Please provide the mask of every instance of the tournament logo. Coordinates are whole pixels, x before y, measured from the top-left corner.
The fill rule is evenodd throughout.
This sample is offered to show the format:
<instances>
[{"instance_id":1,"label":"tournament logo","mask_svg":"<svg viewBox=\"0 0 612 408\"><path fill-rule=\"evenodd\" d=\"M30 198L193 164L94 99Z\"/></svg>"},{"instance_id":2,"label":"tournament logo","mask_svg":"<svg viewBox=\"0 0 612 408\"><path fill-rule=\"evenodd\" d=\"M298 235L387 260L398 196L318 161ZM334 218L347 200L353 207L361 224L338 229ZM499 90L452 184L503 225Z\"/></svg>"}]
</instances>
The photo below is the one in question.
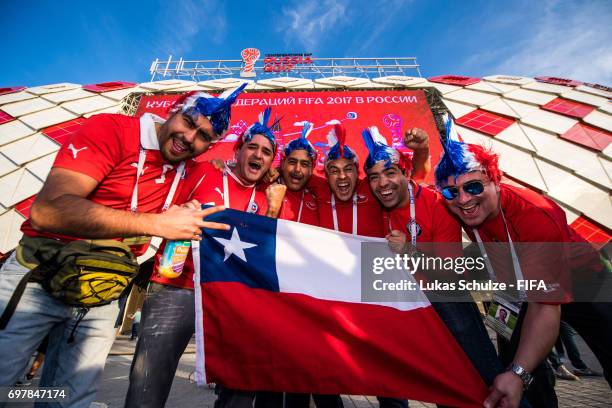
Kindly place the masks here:
<instances>
[{"instance_id":1,"label":"tournament logo","mask_svg":"<svg viewBox=\"0 0 612 408\"><path fill-rule=\"evenodd\" d=\"M257 203L255 202L251 202L249 207L247 211L249 213L257 214L259 209L259 207Z\"/></svg>"},{"instance_id":2,"label":"tournament logo","mask_svg":"<svg viewBox=\"0 0 612 408\"><path fill-rule=\"evenodd\" d=\"M241 56L244 62L244 66L240 73L240 77L254 77L257 75L254 71L254 65L257 60L260 56L260 51L256 48L246 48L241 51Z\"/></svg>"},{"instance_id":3,"label":"tournament logo","mask_svg":"<svg viewBox=\"0 0 612 408\"><path fill-rule=\"evenodd\" d=\"M422 231L422 229L418 223L415 222L417 221L412 220L407 224L407 228L408 234L412 235L411 233L412 229L412 225L415 224L416 228L416 233L417 237L421 235Z\"/></svg>"}]
</instances>

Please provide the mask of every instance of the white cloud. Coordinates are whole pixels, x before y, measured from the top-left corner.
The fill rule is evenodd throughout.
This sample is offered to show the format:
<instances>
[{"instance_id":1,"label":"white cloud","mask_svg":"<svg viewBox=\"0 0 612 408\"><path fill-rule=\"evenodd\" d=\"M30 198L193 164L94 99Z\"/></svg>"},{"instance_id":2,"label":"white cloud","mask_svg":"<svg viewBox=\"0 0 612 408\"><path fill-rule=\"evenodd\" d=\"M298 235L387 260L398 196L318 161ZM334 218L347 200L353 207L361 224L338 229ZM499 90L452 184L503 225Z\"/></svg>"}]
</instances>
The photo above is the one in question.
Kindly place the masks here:
<instances>
[{"instance_id":1,"label":"white cloud","mask_svg":"<svg viewBox=\"0 0 612 408\"><path fill-rule=\"evenodd\" d=\"M285 23L280 26L277 31L287 33L286 43L294 40L304 46L306 51L316 51L319 47L319 45L329 32L341 26L346 23L347 0L324 0L322 1L312 0L294 2L294 6L284 7L282 11Z\"/></svg>"},{"instance_id":2,"label":"white cloud","mask_svg":"<svg viewBox=\"0 0 612 408\"><path fill-rule=\"evenodd\" d=\"M157 24L155 36L157 40L157 52L172 54L177 57L182 57L193 49L196 41L202 44L209 42L220 44L224 40L227 29L227 23L223 3L210 0L184 0L175 2L163 2L159 15L161 24Z\"/></svg>"},{"instance_id":3,"label":"white cloud","mask_svg":"<svg viewBox=\"0 0 612 408\"><path fill-rule=\"evenodd\" d=\"M608 85L612 84L612 26L612 8L609 3L581 2L572 5L562 2L549 2L543 10L531 18L524 18L535 11L531 10L516 21L516 30L525 30L525 35L514 43L497 50L492 50L474 56L468 60L467 65L480 65L480 69L486 68L490 74L507 74L531 76L558 76Z\"/></svg>"}]
</instances>

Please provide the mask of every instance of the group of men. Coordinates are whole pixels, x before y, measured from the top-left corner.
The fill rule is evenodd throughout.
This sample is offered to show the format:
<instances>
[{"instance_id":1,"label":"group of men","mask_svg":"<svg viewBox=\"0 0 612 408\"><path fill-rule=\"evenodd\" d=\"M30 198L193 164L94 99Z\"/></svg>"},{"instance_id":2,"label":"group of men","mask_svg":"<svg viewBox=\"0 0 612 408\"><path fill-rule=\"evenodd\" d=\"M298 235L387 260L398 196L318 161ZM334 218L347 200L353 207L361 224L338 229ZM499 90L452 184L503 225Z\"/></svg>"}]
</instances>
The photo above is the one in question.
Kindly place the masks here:
<instances>
[{"instance_id":1,"label":"group of men","mask_svg":"<svg viewBox=\"0 0 612 408\"><path fill-rule=\"evenodd\" d=\"M325 179L313 175L319 153L307 139L313 125L305 121L301 136L283 146L279 180L271 183L265 182L278 148L274 132L278 125L269 108L239 138L234 147L235 159L219 165L191 160L221 140L229 126L231 105L245 86L216 98L203 93L191 93L177 101L166 120L148 113L137 119L120 115L96 115L70 140L78 154L63 146L23 228L25 245L29 237L45 237L58 240L122 238L139 254L144 252L149 237L158 236L167 240L201 240L201 228L228 229L228 225L206 222L206 216L228 208L314 225L351 234L386 238L393 250L400 252L420 242L461 243L463 228L474 242L560 242L581 241L566 223L562 208L539 194L502 184L495 154L481 147L449 139L435 173L437 190L418 183L430 171L428 134L419 129L407 130L403 143L414 152L411 160L389 145L375 126L364 130L361 135L369 153L363 164L347 142L347 131L339 122L332 125L324 165ZM0 385L9 386L15 383L37 345L49 334L49 347L40 386L67 386L71 394L70 407L87 407L94 398L97 384L115 335L113 326L118 312L116 302L92 309L83 318L76 309L50 296L37 282L28 282L23 296L6 328L0 332ZM541 406L557 403L553 387L546 381L542 362L556 341L562 302L524 304L512 340L500 346L500 358L492 345L475 302L441 302L432 305L491 390L484 406ZM169 278L157 272L164 243L158 252L145 299L126 401L128 407L164 407L181 356L195 330L194 266L189 255L179 278ZM601 362L610 383L612 325L596 328L612 316L609 304L578 304L566 302L563 306L563 315L583 336ZM260 406L308 407L310 395L230 390L219 384L218 408ZM0 308L4 309L23 276L33 267L18 249L5 263L0 274ZM338 395L313 395L318 408L341 407L343 403ZM406 407L408 401L378 396L382 407ZM74 343L65 341L78 324ZM201 210L201 203L213 206Z\"/></svg>"}]
</instances>

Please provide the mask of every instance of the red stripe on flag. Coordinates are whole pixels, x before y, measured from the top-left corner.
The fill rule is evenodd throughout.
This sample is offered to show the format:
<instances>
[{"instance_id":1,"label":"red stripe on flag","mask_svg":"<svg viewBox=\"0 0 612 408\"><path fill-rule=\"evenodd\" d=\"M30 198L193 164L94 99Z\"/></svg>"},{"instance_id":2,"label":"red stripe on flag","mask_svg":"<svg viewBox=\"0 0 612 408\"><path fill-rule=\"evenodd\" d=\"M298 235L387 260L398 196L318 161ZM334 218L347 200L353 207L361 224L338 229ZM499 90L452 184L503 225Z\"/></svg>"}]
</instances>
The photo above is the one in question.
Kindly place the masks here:
<instances>
[{"instance_id":1,"label":"red stripe on flag","mask_svg":"<svg viewBox=\"0 0 612 408\"><path fill-rule=\"evenodd\" d=\"M299 294L281 293L249 288L239 283L228 281L202 284L203 297L206 373L208 382L216 382L232 389L282 391L303 393L370 395L413 399L460 407L481 406L487 395L487 388L474 367L431 307L402 311L385 306L322 300Z\"/></svg>"}]
</instances>

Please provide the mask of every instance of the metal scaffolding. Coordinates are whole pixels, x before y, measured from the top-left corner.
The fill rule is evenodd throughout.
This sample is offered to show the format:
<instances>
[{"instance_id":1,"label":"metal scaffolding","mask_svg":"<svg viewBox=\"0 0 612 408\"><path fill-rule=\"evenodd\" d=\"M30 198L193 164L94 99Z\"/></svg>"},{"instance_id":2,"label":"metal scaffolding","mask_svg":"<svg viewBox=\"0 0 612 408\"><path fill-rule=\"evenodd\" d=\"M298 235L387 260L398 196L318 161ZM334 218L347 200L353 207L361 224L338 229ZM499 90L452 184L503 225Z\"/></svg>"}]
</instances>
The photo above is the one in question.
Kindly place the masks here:
<instances>
[{"instance_id":1,"label":"metal scaffolding","mask_svg":"<svg viewBox=\"0 0 612 408\"><path fill-rule=\"evenodd\" d=\"M388 57L384 58L312 58L312 64L304 65L300 64L294 65L289 72L265 72L264 67L263 57L255 62L254 69L255 76L251 79L266 79L284 77L295 77L309 79L316 79L343 75L366 78L368 79L392 75L413 76L421 77L420 66L417 62L416 57ZM244 65L244 61L239 59L229 60L185 60L181 58L174 60L171 55L167 60L156 60L152 62L150 69L151 81L169 79L187 79L198 81L217 79L227 77L239 77Z\"/></svg>"}]
</instances>

